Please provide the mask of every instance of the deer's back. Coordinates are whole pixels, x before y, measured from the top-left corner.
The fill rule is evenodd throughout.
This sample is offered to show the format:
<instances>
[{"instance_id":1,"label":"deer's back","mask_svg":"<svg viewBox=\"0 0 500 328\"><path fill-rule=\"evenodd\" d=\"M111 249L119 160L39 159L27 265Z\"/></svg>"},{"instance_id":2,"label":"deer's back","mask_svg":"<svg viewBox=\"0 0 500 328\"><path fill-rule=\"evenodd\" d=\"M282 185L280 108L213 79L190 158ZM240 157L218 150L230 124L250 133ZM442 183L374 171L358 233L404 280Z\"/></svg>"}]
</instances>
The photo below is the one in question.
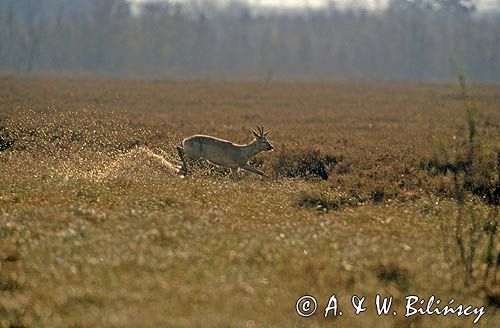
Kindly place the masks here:
<instances>
[{"instance_id":1,"label":"deer's back","mask_svg":"<svg viewBox=\"0 0 500 328\"><path fill-rule=\"evenodd\" d=\"M240 162L241 152L237 145L229 141L210 136L200 135L197 135L190 137L183 140L183 147L186 155L194 159L205 159L213 163L228 167L235 166Z\"/></svg>"}]
</instances>

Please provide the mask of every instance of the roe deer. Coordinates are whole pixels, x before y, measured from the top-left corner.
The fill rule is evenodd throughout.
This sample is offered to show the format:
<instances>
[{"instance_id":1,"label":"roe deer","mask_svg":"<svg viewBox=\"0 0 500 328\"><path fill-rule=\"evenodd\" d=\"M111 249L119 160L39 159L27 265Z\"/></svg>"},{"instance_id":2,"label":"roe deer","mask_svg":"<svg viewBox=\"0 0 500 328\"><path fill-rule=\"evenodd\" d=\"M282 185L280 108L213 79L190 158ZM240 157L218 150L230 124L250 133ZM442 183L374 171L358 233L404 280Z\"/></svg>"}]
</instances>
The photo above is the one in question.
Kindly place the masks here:
<instances>
[{"instance_id":1,"label":"roe deer","mask_svg":"<svg viewBox=\"0 0 500 328\"><path fill-rule=\"evenodd\" d=\"M195 135L187 138L182 141L182 147L177 146L177 150L183 164L181 170L182 173L187 174L188 169L186 164L185 157L196 160L203 159L226 168L230 168L233 177L237 177L237 172L240 168L259 175L269 178L267 174L253 167L248 164L249 159L258 153L265 151L272 151L273 147L267 139L270 131L264 132L264 127L258 127L256 132L253 128L251 131L255 138L252 142L244 145L240 145L229 141L210 136L202 135Z\"/></svg>"}]
</instances>

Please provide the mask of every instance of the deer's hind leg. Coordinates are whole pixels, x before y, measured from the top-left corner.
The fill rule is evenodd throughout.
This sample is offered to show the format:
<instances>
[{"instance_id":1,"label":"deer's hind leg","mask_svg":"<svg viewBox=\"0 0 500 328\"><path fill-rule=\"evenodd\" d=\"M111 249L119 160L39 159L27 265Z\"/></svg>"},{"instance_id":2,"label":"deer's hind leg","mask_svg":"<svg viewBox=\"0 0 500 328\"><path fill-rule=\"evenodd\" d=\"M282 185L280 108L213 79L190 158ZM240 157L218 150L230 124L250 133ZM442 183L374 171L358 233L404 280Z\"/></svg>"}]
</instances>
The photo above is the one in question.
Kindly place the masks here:
<instances>
[{"instance_id":1,"label":"deer's hind leg","mask_svg":"<svg viewBox=\"0 0 500 328\"><path fill-rule=\"evenodd\" d=\"M176 148L179 156L182 162L182 165L180 169L180 173L184 175L187 175L188 173L188 169L185 157L184 150L181 146L177 146Z\"/></svg>"},{"instance_id":2,"label":"deer's hind leg","mask_svg":"<svg viewBox=\"0 0 500 328\"><path fill-rule=\"evenodd\" d=\"M269 179L269 176L265 173L247 164L242 167L242 168L250 172L257 174L266 178Z\"/></svg>"}]
</instances>

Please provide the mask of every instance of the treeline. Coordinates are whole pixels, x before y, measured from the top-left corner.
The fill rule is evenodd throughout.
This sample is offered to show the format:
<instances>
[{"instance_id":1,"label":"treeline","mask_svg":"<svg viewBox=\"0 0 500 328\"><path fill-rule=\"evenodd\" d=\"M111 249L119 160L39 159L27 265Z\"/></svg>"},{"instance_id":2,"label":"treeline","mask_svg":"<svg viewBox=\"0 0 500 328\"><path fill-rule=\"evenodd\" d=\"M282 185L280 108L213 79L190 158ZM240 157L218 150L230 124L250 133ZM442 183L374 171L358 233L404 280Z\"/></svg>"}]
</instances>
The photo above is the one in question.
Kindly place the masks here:
<instances>
[{"instance_id":1,"label":"treeline","mask_svg":"<svg viewBox=\"0 0 500 328\"><path fill-rule=\"evenodd\" d=\"M449 0L441 1L393 1L385 10L375 11L337 9L333 4L320 10L284 11L257 10L236 2L222 8L200 1L183 5L158 2L139 7L130 5L126 0L0 0L0 71L20 73L70 73L153 76L158 77L244 77L264 79L294 77L333 79L355 78L360 79L449 80L455 77L450 60L465 71L470 80L500 81L500 13L475 13L472 1Z\"/></svg>"}]
</instances>

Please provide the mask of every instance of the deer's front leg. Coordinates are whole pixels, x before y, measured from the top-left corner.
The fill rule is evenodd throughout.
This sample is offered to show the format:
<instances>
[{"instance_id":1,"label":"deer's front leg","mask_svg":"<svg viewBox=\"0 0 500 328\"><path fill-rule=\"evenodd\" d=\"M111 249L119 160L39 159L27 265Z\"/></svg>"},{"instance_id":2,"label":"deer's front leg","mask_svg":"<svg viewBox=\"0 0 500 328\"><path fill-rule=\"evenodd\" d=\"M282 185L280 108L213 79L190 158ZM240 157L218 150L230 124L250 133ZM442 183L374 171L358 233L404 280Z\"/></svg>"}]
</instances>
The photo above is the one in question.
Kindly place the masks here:
<instances>
[{"instance_id":1,"label":"deer's front leg","mask_svg":"<svg viewBox=\"0 0 500 328\"><path fill-rule=\"evenodd\" d=\"M179 146L176 147L178 154L182 162L182 165L179 172L180 173L183 175L187 175L188 173L188 169L183 148Z\"/></svg>"},{"instance_id":2,"label":"deer's front leg","mask_svg":"<svg viewBox=\"0 0 500 328\"><path fill-rule=\"evenodd\" d=\"M257 174L261 176L263 176L269 179L269 176L265 173L247 164L245 164L242 168L250 172Z\"/></svg>"}]
</instances>

